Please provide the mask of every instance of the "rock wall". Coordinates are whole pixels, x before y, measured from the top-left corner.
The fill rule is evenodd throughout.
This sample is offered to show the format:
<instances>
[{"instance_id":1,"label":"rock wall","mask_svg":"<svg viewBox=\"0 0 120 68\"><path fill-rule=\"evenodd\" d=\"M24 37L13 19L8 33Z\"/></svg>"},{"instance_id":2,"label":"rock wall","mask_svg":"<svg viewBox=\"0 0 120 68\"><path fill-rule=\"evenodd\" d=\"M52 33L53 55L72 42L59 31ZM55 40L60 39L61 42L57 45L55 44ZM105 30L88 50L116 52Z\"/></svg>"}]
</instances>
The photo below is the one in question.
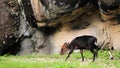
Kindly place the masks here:
<instances>
[{"instance_id":1,"label":"rock wall","mask_svg":"<svg viewBox=\"0 0 120 68\"><path fill-rule=\"evenodd\" d=\"M19 28L19 6L16 0L1 0L0 3L0 9L1 7L0 12L0 17L1 15L0 20L0 55L6 54L7 53L16 54L20 49L20 44L16 41L19 34L18 32ZM19 39L18 41L20 41ZM13 48L14 47L16 48Z\"/></svg>"},{"instance_id":2,"label":"rock wall","mask_svg":"<svg viewBox=\"0 0 120 68\"><path fill-rule=\"evenodd\" d=\"M81 7L82 8L74 11L72 12L75 14L71 15L67 14L69 15L64 15L60 18L57 20L49 22L49 24L55 23L57 22L61 24L57 25L48 26L44 27L45 25L45 21L43 22L40 20L47 18L48 20L49 18L49 12L45 10L46 8L41 3L37 3L40 1L36 0L31 0L31 5L35 5L33 6L32 6L35 17L38 20L42 22L37 22L38 27L39 28L35 29L34 33L32 33L32 37L28 39L32 41L27 42L23 41L24 43L22 44L23 48L23 50L21 50L19 54L21 55L25 53L31 54L31 53L48 54L59 53L61 45L65 42L69 42L73 39L78 36L87 35L91 35L97 37L98 39L97 45L101 47L103 49L111 49L112 47L116 50L119 50L119 31L119 27L120 25L115 23L119 23L116 21L104 21L101 19L101 15L99 11L98 10L91 13L91 12L86 10L84 11L85 8ZM46 14L44 13L48 13L47 15L40 15L42 14ZM30 43L32 44L25 44L27 43L31 42ZM31 47L29 48L31 49L27 49L27 48ZM24 49L25 47L26 49ZM42 16L42 19L41 18Z\"/></svg>"},{"instance_id":3,"label":"rock wall","mask_svg":"<svg viewBox=\"0 0 120 68\"><path fill-rule=\"evenodd\" d=\"M120 30L119 18L110 18L114 16L111 16L102 14L99 10L100 7L98 7L97 2L96 0L94 2L90 0L91 1L86 0L82 1L83 0L76 0L73 2L71 2L75 0L67 1L67 0L65 2L61 0L62 1L50 0L4 0L5 1L0 1L1 12L0 15L1 16L0 21L0 28L1 32L0 39L0 53L1 55L9 53L10 54L25 55L37 53L38 54L50 54L59 53L61 45L65 42L69 42L73 39L78 36L87 35L91 35L97 37L98 40L97 45L101 47L103 49L109 49L114 48L114 49L119 51L120 49L119 41L120 39ZM49 6L46 5L49 4ZM60 7L61 5L62 7L62 8Z\"/></svg>"}]
</instances>

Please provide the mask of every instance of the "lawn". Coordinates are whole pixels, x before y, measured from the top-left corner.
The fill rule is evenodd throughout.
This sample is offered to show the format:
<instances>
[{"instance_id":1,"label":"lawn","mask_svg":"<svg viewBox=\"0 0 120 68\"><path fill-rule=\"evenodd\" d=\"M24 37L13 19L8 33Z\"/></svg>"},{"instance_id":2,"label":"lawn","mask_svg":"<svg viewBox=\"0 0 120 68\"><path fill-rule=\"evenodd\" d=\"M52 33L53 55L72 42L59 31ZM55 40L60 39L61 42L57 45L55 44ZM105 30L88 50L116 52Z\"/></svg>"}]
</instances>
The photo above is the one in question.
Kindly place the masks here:
<instances>
[{"instance_id":1,"label":"lawn","mask_svg":"<svg viewBox=\"0 0 120 68\"><path fill-rule=\"evenodd\" d=\"M83 63L81 60L81 55L79 53L75 53L71 54L71 55L67 61L64 61L67 55L68 54L62 55L57 54L49 55L38 55L34 54L36 55L20 56L16 56L8 55L0 56L0 68L120 68L120 53L117 52L113 52L114 58L114 60L110 60L109 58L108 51L99 51L98 57L99 56L95 61L96 62L92 62L92 56L93 56L89 51L85 51L84 54L85 60Z\"/></svg>"}]
</instances>

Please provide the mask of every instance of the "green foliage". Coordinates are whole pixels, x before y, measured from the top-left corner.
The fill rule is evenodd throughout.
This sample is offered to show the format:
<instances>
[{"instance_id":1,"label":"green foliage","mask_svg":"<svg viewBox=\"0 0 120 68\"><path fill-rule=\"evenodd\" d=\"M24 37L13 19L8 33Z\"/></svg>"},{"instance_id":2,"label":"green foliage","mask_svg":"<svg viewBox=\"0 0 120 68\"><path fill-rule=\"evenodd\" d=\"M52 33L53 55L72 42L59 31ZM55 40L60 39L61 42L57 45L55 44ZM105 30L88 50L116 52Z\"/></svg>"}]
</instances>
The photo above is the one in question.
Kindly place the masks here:
<instances>
[{"instance_id":1,"label":"green foliage","mask_svg":"<svg viewBox=\"0 0 120 68\"><path fill-rule=\"evenodd\" d=\"M68 60L66 62L65 59L67 55L68 54L62 55L57 54L51 55L36 55L36 54L24 56L16 56L8 55L0 56L0 68L120 68L120 53L118 52L113 52L114 58L114 60L110 60L109 57L108 51L99 51L98 56L98 58L94 61L96 62L92 62L92 60L93 56L91 52L87 51L84 51L84 53L85 61L83 62L81 61L81 57L80 53L75 53L71 54Z\"/></svg>"}]
</instances>

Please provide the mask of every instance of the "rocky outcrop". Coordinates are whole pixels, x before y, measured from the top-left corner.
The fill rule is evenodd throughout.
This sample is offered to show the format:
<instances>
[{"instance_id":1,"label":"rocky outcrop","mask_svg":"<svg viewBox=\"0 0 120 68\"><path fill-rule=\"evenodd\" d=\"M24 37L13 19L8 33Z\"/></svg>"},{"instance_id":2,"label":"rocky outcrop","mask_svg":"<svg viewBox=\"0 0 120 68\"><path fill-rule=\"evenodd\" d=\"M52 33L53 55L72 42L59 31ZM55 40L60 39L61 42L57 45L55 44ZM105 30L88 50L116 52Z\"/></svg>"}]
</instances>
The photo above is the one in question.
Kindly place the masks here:
<instances>
[{"instance_id":1,"label":"rocky outcrop","mask_svg":"<svg viewBox=\"0 0 120 68\"><path fill-rule=\"evenodd\" d=\"M119 46L119 25L120 27L119 20L119 16L120 12L119 5L119 0L111 0L113 1L108 0L64 0L16 0L3 0L5 1L0 1L0 8L1 6L0 12L1 10L0 17L1 15L0 22L0 31L1 29L0 36L0 53L1 55L9 53L11 54L24 55L35 53L44 54L59 53L60 48L63 43L65 42L69 42L74 38L78 36L87 35L91 35L97 37L98 40L97 45L101 47L103 49L111 49L120 50ZM110 7L115 7L115 9L110 9ZM111 2L108 5L107 1Z\"/></svg>"},{"instance_id":2,"label":"rocky outcrop","mask_svg":"<svg viewBox=\"0 0 120 68\"><path fill-rule=\"evenodd\" d=\"M0 16L1 16L0 19L0 31L1 29L0 34L0 53L1 55L7 53L16 54L16 51L17 53L20 49L20 46L18 42L17 44L17 38L18 40L17 35L18 37L19 23L19 15L18 17L19 13L19 8L18 4L16 0L3 0L5 1L1 0L0 3L0 8L1 6L0 13L1 11ZM15 50L14 48L15 46Z\"/></svg>"}]
</instances>

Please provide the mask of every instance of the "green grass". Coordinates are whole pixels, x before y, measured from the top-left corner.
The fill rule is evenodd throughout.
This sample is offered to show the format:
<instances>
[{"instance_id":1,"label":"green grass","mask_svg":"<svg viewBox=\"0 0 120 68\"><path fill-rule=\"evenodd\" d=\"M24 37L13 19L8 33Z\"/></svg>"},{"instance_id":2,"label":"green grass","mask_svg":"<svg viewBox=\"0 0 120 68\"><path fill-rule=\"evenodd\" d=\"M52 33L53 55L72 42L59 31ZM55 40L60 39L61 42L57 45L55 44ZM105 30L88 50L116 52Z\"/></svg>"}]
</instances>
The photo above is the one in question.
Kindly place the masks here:
<instances>
[{"instance_id":1,"label":"green grass","mask_svg":"<svg viewBox=\"0 0 120 68\"><path fill-rule=\"evenodd\" d=\"M107 51L99 51L98 58L94 61L96 62L92 62L93 55L88 51L85 51L84 54L85 60L83 63L81 60L81 55L79 53L75 53L71 54L71 55L67 61L64 61L67 55L68 54L62 55L62 56L58 54L50 55L36 55L20 56L16 56L8 55L0 56L0 68L120 68L120 53L116 52L113 52L114 58L114 60L109 60L109 55Z\"/></svg>"}]
</instances>

